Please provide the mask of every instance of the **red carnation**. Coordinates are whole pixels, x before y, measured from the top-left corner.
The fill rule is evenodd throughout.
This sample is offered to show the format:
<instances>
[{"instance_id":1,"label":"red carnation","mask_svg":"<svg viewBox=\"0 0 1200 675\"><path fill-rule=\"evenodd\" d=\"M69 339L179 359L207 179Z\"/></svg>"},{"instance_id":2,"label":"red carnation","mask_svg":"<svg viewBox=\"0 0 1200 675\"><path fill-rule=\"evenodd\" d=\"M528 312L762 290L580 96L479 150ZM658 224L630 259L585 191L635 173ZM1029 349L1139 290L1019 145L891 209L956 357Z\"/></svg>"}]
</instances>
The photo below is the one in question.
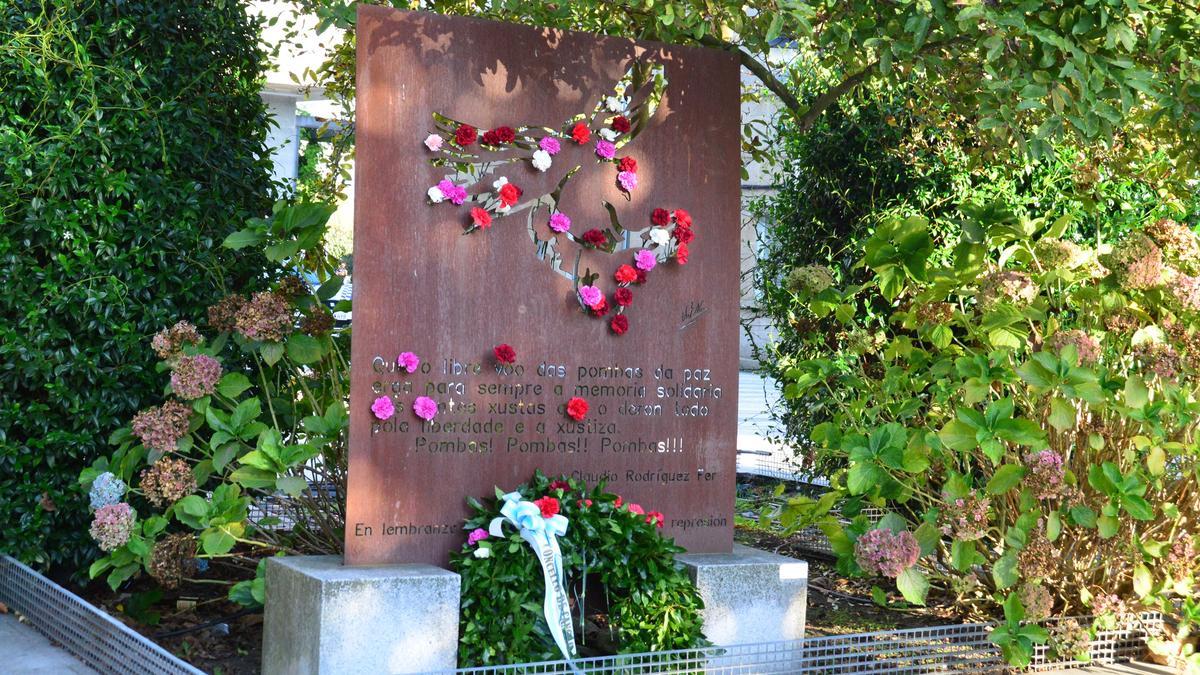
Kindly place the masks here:
<instances>
[{"instance_id":1,"label":"red carnation","mask_svg":"<svg viewBox=\"0 0 1200 675\"><path fill-rule=\"evenodd\" d=\"M655 208L651 214L651 221L654 225L663 226L667 225L670 221L670 213L666 210L662 208Z\"/></svg>"},{"instance_id":2,"label":"red carnation","mask_svg":"<svg viewBox=\"0 0 1200 675\"><path fill-rule=\"evenodd\" d=\"M515 141L515 131L510 127L506 126L502 126L495 129L494 132L499 142L507 144Z\"/></svg>"},{"instance_id":3,"label":"red carnation","mask_svg":"<svg viewBox=\"0 0 1200 675\"><path fill-rule=\"evenodd\" d=\"M637 161L632 157L627 156L620 159L618 166L618 171L636 173L638 169Z\"/></svg>"},{"instance_id":4,"label":"red carnation","mask_svg":"<svg viewBox=\"0 0 1200 675\"><path fill-rule=\"evenodd\" d=\"M615 335L622 335L627 332L629 325L627 317L623 314L617 314L610 320L610 328Z\"/></svg>"},{"instance_id":5,"label":"red carnation","mask_svg":"<svg viewBox=\"0 0 1200 675\"><path fill-rule=\"evenodd\" d=\"M587 507L591 507L593 504L592 500L588 499L577 500L577 505L581 508Z\"/></svg>"},{"instance_id":6,"label":"red carnation","mask_svg":"<svg viewBox=\"0 0 1200 675\"><path fill-rule=\"evenodd\" d=\"M500 144L500 139L495 130L490 130L483 133L481 140L481 144L494 146Z\"/></svg>"},{"instance_id":7,"label":"red carnation","mask_svg":"<svg viewBox=\"0 0 1200 675\"><path fill-rule=\"evenodd\" d=\"M477 138L477 132L475 128L466 124L462 124L456 129L455 136L455 142L461 147L465 147L474 143Z\"/></svg>"},{"instance_id":8,"label":"red carnation","mask_svg":"<svg viewBox=\"0 0 1200 675\"><path fill-rule=\"evenodd\" d=\"M598 229L594 228L585 232L582 237L583 241L588 244L598 247L606 245L608 240L606 234Z\"/></svg>"},{"instance_id":9,"label":"red carnation","mask_svg":"<svg viewBox=\"0 0 1200 675\"><path fill-rule=\"evenodd\" d=\"M674 216L677 223L687 228L692 227L692 218L686 210L682 209L676 209L674 212Z\"/></svg>"},{"instance_id":10,"label":"red carnation","mask_svg":"<svg viewBox=\"0 0 1200 675\"><path fill-rule=\"evenodd\" d=\"M594 317L599 317L606 315L610 308L607 299L602 297L599 302L590 308L590 309Z\"/></svg>"},{"instance_id":11,"label":"red carnation","mask_svg":"<svg viewBox=\"0 0 1200 675\"><path fill-rule=\"evenodd\" d=\"M628 133L631 128L630 120L623 115L619 115L612 120L611 127L614 131L621 133Z\"/></svg>"},{"instance_id":12,"label":"red carnation","mask_svg":"<svg viewBox=\"0 0 1200 675\"><path fill-rule=\"evenodd\" d=\"M657 511L651 511L646 516L646 522L649 524L654 524L659 528L664 528L664 514Z\"/></svg>"},{"instance_id":13,"label":"red carnation","mask_svg":"<svg viewBox=\"0 0 1200 675\"><path fill-rule=\"evenodd\" d=\"M614 277L617 283L627 284L631 283L637 279L637 270L631 266L624 263L623 265L619 266L614 275Z\"/></svg>"},{"instance_id":14,"label":"red carnation","mask_svg":"<svg viewBox=\"0 0 1200 675\"><path fill-rule=\"evenodd\" d=\"M642 284L646 282L647 278L647 273L643 270L640 269L636 270L637 276L636 280L634 283L638 284Z\"/></svg>"},{"instance_id":15,"label":"red carnation","mask_svg":"<svg viewBox=\"0 0 1200 675\"><path fill-rule=\"evenodd\" d=\"M566 491L570 491L570 486L568 482L564 480L559 479L554 481L549 484L549 490L558 490L560 489Z\"/></svg>"},{"instance_id":16,"label":"red carnation","mask_svg":"<svg viewBox=\"0 0 1200 675\"><path fill-rule=\"evenodd\" d=\"M687 264L688 261L689 251L687 244L680 244L676 252L676 259L678 263L682 265Z\"/></svg>"},{"instance_id":17,"label":"red carnation","mask_svg":"<svg viewBox=\"0 0 1200 675\"><path fill-rule=\"evenodd\" d=\"M522 195L523 191L519 187L512 183L506 183L499 188L499 198L502 205L510 207L516 203Z\"/></svg>"},{"instance_id":18,"label":"red carnation","mask_svg":"<svg viewBox=\"0 0 1200 675\"><path fill-rule=\"evenodd\" d=\"M589 409L589 405L585 399L578 397L573 397L568 401L567 408L567 412L568 416L577 421L582 421L586 416Z\"/></svg>"},{"instance_id":19,"label":"red carnation","mask_svg":"<svg viewBox=\"0 0 1200 675\"><path fill-rule=\"evenodd\" d=\"M489 228L492 222L492 217L485 209L478 207L473 207L470 212L470 215L473 223L476 227L483 228Z\"/></svg>"},{"instance_id":20,"label":"red carnation","mask_svg":"<svg viewBox=\"0 0 1200 675\"><path fill-rule=\"evenodd\" d=\"M635 503L631 503L627 505L627 510L631 513L639 515L645 515L644 509L639 505Z\"/></svg>"},{"instance_id":21,"label":"red carnation","mask_svg":"<svg viewBox=\"0 0 1200 675\"><path fill-rule=\"evenodd\" d=\"M689 244L694 238L694 231L690 228L686 227L677 226L673 233L675 238L682 244Z\"/></svg>"},{"instance_id":22,"label":"red carnation","mask_svg":"<svg viewBox=\"0 0 1200 675\"><path fill-rule=\"evenodd\" d=\"M614 508L619 508L623 505L623 501L622 497L618 495L614 503Z\"/></svg>"},{"instance_id":23,"label":"red carnation","mask_svg":"<svg viewBox=\"0 0 1200 675\"><path fill-rule=\"evenodd\" d=\"M631 291L627 288L618 288L614 293L614 300L617 305L623 307L629 306L631 304L633 296Z\"/></svg>"},{"instance_id":24,"label":"red carnation","mask_svg":"<svg viewBox=\"0 0 1200 675\"><path fill-rule=\"evenodd\" d=\"M532 502L540 509L541 513L544 518L551 518L559 513L560 506L557 498L546 496Z\"/></svg>"},{"instance_id":25,"label":"red carnation","mask_svg":"<svg viewBox=\"0 0 1200 675\"><path fill-rule=\"evenodd\" d=\"M591 133L589 129L583 122L578 122L573 128L571 132L572 139L579 144L584 144L590 141Z\"/></svg>"},{"instance_id":26,"label":"red carnation","mask_svg":"<svg viewBox=\"0 0 1200 675\"><path fill-rule=\"evenodd\" d=\"M516 352L509 344L502 344L494 348L494 355L498 363L505 364L513 364L516 360Z\"/></svg>"}]
</instances>

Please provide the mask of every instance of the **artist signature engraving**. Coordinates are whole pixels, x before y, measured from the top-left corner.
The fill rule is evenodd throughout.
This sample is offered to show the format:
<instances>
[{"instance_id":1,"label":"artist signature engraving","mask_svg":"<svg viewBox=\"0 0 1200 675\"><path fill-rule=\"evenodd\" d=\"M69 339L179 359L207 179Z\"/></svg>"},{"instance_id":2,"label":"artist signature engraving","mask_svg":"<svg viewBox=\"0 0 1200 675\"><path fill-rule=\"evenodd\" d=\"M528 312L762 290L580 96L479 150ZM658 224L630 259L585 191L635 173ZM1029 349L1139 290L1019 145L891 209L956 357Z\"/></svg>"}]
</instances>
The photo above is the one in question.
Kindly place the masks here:
<instances>
[{"instance_id":1,"label":"artist signature engraving","mask_svg":"<svg viewBox=\"0 0 1200 675\"><path fill-rule=\"evenodd\" d=\"M702 301L693 301L687 304L681 314L681 323L679 329L681 331L685 330L696 324L703 315L707 313L708 309Z\"/></svg>"}]
</instances>

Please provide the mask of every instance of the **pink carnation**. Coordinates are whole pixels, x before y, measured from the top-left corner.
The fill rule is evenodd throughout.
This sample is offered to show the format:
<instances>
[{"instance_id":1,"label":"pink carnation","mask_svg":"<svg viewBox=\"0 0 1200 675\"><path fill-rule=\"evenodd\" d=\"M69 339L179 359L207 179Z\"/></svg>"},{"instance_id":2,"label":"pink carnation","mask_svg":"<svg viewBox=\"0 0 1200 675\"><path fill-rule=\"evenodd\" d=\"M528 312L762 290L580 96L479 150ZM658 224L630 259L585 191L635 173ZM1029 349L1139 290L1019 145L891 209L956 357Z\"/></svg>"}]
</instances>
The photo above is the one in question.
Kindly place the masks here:
<instances>
[{"instance_id":1,"label":"pink carnation","mask_svg":"<svg viewBox=\"0 0 1200 675\"><path fill-rule=\"evenodd\" d=\"M386 420L393 416L395 412L395 408L391 399L387 396L381 396L376 398L371 407L372 412L377 419L382 420Z\"/></svg>"},{"instance_id":2,"label":"pink carnation","mask_svg":"<svg viewBox=\"0 0 1200 675\"><path fill-rule=\"evenodd\" d=\"M444 179L438 183L437 187L446 198L456 205L460 205L464 203L467 197L467 192L464 187L456 185L448 179Z\"/></svg>"},{"instance_id":3,"label":"pink carnation","mask_svg":"<svg viewBox=\"0 0 1200 675\"><path fill-rule=\"evenodd\" d=\"M578 293L580 298L587 307L595 307L604 299L604 295L599 289L594 286L580 286Z\"/></svg>"},{"instance_id":4,"label":"pink carnation","mask_svg":"<svg viewBox=\"0 0 1200 675\"><path fill-rule=\"evenodd\" d=\"M420 418L427 421L431 420L438 414L438 405L431 397L421 396L416 398L413 404L414 413Z\"/></svg>"},{"instance_id":5,"label":"pink carnation","mask_svg":"<svg viewBox=\"0 0 1200 675\"><path fill-rule=\"evenodd\" d=\"M920 547L914 535L905 530L897 533L885 528L868 531L859 538L855 545L855 558L859 565L869 574L876 574L894 578L917 562L920 555Z\"/></svg>"},{"instance_id":6,"label":"pink carnation","mask_svg":"<svg viewBox=\"0 0 1200 675\"><path fill-rule=\"evenodd\" d=\"M637 268L645 271L649 271L653 269L657 263L657 259L655 255L652 251L645 249L641 249L635 255L635 263Z\"/></svg>"},{"instance_id":7,"label":"pink carnation","mask_svg":"<svg viewBox=\"0 0 1200 675\"><path fill-rule=\"evenodd\" d=\"M489 537L489 535L487 531L481 528L477 528L470 532L467 539L468 545L474 545L480 541Z\"/></svg>"},{"instance_id":8,"label":"pink carnation","mask_svg":"<svg viewBox=\"0 0 1200 675\"><path fill-rule=\"evenodd\" d=\"M638 181L636 173L629 171L620 171L617 176L617 181L621 189L627 192L631 192L637 187Z\"/></svg>"},{"instance_id":9,"label":"pink carnation","mask_svg":"<svg viewBox=\"0 0 1200 675\"><path fill-rule=\"evenodd\" d=\"M615 147L613 143L605 140L601 140L596 142L595 154L602 159L612 159L615 155Z\"/></svg>"},{"instance_id":10,"label":"pink carnation","mask_svg":"<svg viewBox=\"0 0 1200 675\"><path fill-rule=\"evenodd\" d=\"M405 369L408 373L412 373L416 371L420 363L420 359L414 353L407 351L400 353L397 359L397 364L401 367Z\"/></svg>"},{"instance_id":11,"label":"pink carnation","mask_svg":"<svg viewBox=\"0 0 1200 675\"><path fill-rule=\"evenodd\" d=\"M561 145L557 138L548 136L541 139L538 144L538 148L553 156L559 153L561 149Z\"/></svg>"},{"instance_id":12,"label":"pink carnation","mask_svg":"<svg viewBox=\"0 0 1200 675\"><path fill-rule=\"evenodd\" d=\"M556 232L567 232L571 227L571 220L566 214L559 212L555 212L550 216L549 223L550 229Z\"/></svg>"}]
</instances>

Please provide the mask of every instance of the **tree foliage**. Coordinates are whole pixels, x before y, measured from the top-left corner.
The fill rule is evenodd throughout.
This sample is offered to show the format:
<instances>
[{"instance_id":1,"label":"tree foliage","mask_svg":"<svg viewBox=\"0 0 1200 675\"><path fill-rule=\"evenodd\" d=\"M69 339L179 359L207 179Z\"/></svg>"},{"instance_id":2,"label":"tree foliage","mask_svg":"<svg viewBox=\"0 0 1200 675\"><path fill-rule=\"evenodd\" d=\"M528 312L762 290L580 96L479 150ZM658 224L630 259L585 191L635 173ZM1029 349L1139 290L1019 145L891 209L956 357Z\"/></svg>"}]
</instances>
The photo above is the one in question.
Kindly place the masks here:
<instances>
[{"instance_id":1,"label":"tree foliage","mask_svg":"<svg viewBox=\"0 0 1200 675\"><path fill-rule=\"evenodd\" d=\"M259 93L264 62L257 25L240 2L101 2L59 3L19 0L0 6L0 90L0 276L5 282L0 306L0 548L27 562L81 564L92 551L86 537L86 510L74 478L100 453L109 434L162 389L148 337L183 316L194 319L221 296L224 279L257 280L268 266L260 254L246 256L220 249L221 240L249 217L267 213L271 202L271 160L264 147L269 120Z\"/></svg>"}]
</instances>

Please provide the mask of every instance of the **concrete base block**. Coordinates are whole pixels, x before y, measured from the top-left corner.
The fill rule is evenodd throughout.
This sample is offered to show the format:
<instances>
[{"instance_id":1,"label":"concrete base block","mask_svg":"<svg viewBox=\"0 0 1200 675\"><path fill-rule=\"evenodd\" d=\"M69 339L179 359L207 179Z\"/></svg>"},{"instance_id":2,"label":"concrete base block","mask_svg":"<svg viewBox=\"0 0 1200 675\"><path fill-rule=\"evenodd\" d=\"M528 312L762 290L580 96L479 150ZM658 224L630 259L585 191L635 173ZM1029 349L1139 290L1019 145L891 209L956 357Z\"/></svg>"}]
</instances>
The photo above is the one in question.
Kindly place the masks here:
<instances>
[{"instance_id":1,"label":"concrete base block","mask_svg":"<svg viewBox=\"0 0 1200 675\"><path fill-rule=\"evenodd\" d=\"M705 603L704 630L706 637L715 644L725 646L740 644L800 639L804 637L808 573L807 562L735 544L733 552L728 554L678 554L677 559L688 571Z\"/></svg>"},{"instance_id":2,"label":"concrete base block","mask_svg":"<svg viewBox=\"0 0 1200 675\"><path fill-rule=\"evenodd\" d=\"M262 671L264 675L353 674L408 673L455 668L458 643L460 579L457 574L429 565L415 564L363 567L344 567L341 555L270 558L267 565Z\"/></svg>"}]
</instances>

